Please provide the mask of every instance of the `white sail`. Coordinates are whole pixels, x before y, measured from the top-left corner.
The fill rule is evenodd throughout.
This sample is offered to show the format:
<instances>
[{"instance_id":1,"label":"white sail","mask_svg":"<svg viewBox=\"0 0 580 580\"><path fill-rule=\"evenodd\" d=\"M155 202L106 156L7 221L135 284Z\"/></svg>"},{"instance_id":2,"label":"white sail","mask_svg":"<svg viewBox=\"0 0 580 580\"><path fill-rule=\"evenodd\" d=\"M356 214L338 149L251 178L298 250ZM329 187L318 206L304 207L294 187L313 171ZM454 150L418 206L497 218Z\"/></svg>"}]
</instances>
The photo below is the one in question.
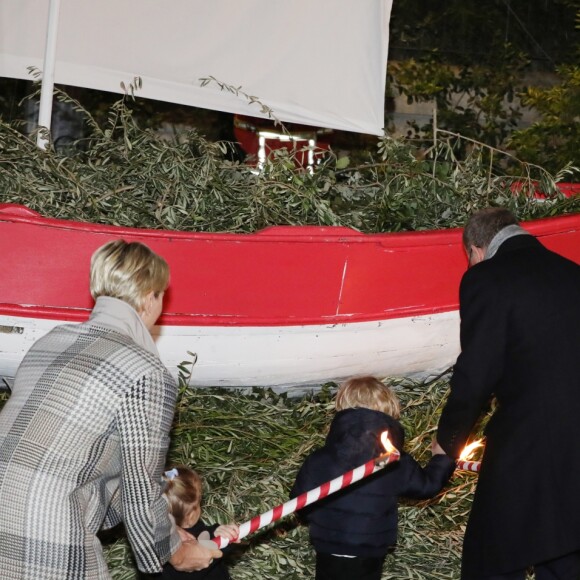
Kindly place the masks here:
<instances>
[{"instance_id":1,"label":"white sail","mask_svg":"<svg viewBox=\"0 0 580 580\"><path fill-rule=\"evenodd\" d=\"M138 96L227 112L266 117L260 104L270 108L277 120L378 135L384 128L384 100L391 0L60 0L53 82L121 93L121 82L128 86L136 76L143 80ZM0 5L0 77L29 78L28 66L43 70L50 4L57 0L1 0ZM237 94L224 90L214 81L203 87L200 79L212 77L231 88L237 89ZM250 103L253 96L260 102Z\"/></svg>"}]
</instances>

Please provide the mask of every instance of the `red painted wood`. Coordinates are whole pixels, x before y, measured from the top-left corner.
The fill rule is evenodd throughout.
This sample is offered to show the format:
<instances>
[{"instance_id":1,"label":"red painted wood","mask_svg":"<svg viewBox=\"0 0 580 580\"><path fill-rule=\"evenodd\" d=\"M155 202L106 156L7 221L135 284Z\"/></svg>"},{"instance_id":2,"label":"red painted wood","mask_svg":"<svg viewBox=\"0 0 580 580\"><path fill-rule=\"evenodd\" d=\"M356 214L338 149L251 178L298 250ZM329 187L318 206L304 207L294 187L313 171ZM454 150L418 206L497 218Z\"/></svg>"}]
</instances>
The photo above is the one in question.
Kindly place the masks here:
<instances>
[{"instance_id":1,"label":"red painted wood","mask_svg":"<svg viewBox=\"0 0 580 580\"><path fill-rule=\"evenodd\" d=\"M0 204L0 314L68 320L85 320L92 305L88 284L90 254L107 241L120 238L141 241L166 258L171 267L171 280L161 324L184 325L238 325L251 326L316 324L370 321L457 310L459 281L466 267L459 230L367 235L346 228L318 227L271 227L255 234L202 234L116 227L43 218L26 208L12 204ZM580 214L530 222L523 225L552 249L580 263Z\"/></svg>"}]
</instances>

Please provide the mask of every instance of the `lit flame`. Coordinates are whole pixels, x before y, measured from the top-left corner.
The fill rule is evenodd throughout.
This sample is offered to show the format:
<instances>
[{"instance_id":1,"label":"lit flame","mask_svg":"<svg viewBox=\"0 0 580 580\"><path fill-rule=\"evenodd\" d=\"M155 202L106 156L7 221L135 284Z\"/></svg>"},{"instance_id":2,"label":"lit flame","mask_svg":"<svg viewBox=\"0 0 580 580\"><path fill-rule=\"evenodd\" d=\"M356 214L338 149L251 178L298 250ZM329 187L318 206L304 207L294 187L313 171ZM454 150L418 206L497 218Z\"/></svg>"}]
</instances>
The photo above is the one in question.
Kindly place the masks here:
<instances>
[{"instance_id":1,"label":"lit flame","mask_svg":"<svg viewBox=\"0 0 580 580\"><path fill-rule=\"evenodd\" d=\"M483 439L478 439L470 444L465 446L461 453L459 457L460 460L465 461L469 460L472 456L475 450L476 449L483 446Z\"/></svg>"},{"instance_id":2,"label":"lit flame","mask_svg":"<svg viewBox=\"0 0 580 580\"><path fill-rule=\"evenodd\" d=\"M385 431L381 433L380 439L386 453L394 454L398 454L399 452L396 447L392 444L388 436L388 431Z\"/></svg>"}]
</instances>

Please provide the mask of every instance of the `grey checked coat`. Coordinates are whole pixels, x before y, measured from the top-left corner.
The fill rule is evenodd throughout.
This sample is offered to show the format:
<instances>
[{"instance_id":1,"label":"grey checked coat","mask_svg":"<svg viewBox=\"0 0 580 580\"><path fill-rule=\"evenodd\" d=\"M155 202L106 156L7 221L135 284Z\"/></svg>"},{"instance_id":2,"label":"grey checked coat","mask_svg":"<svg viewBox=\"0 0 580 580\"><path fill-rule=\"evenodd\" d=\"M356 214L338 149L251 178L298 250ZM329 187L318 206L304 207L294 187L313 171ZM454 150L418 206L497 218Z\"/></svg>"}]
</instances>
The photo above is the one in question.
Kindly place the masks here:
<instances>
[{"instance_id":1,"label":"grey checked coat","mask_svg":"<svg viewBox=\"0 0 580 580\"><path fill-rule=\"evenodd\" d=\"M148 573L158 572L180 543L160 486L177 392L176 384L159 359L136 344L129 337L114 331L86 323L59 326L35 343L25 357L17 373L12 395L0 414L0 578L14 580L99 580L110 578L96 532L123 521L139 568Z\"/></svg>"}]
</instances>

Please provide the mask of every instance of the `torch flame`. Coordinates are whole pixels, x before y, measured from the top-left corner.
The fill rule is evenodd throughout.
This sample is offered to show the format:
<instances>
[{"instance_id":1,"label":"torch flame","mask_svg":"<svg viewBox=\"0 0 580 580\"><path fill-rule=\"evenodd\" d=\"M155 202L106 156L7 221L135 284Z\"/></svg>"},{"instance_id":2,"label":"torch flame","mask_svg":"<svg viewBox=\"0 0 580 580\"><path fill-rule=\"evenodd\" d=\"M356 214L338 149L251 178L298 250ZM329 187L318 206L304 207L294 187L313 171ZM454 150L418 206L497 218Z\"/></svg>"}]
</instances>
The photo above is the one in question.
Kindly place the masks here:
<instances>
[{"instance_id":1,"label":"torch flame","mask_svg":"<svg viewBox=\"0 0 580 580\"><path fill-rule=\"evenodd\" d=\"M470 444L465 446L461 453L459 457L460 460L465 461L469 460L472 456L475 450L483 445L483 439L478 439Z\"/></svg>"},{"instance_id":2,"label":"torch flame","mask_svg":"<svg viewBox=\"0 0 580 580\"><path fill-rule=\"evenodd\" d=\"M386 453L398 453L398 451L396 447L392 444L388 436L388 431L385 431L381 433L380 439Z\"/></svg>"}]
</instances>

